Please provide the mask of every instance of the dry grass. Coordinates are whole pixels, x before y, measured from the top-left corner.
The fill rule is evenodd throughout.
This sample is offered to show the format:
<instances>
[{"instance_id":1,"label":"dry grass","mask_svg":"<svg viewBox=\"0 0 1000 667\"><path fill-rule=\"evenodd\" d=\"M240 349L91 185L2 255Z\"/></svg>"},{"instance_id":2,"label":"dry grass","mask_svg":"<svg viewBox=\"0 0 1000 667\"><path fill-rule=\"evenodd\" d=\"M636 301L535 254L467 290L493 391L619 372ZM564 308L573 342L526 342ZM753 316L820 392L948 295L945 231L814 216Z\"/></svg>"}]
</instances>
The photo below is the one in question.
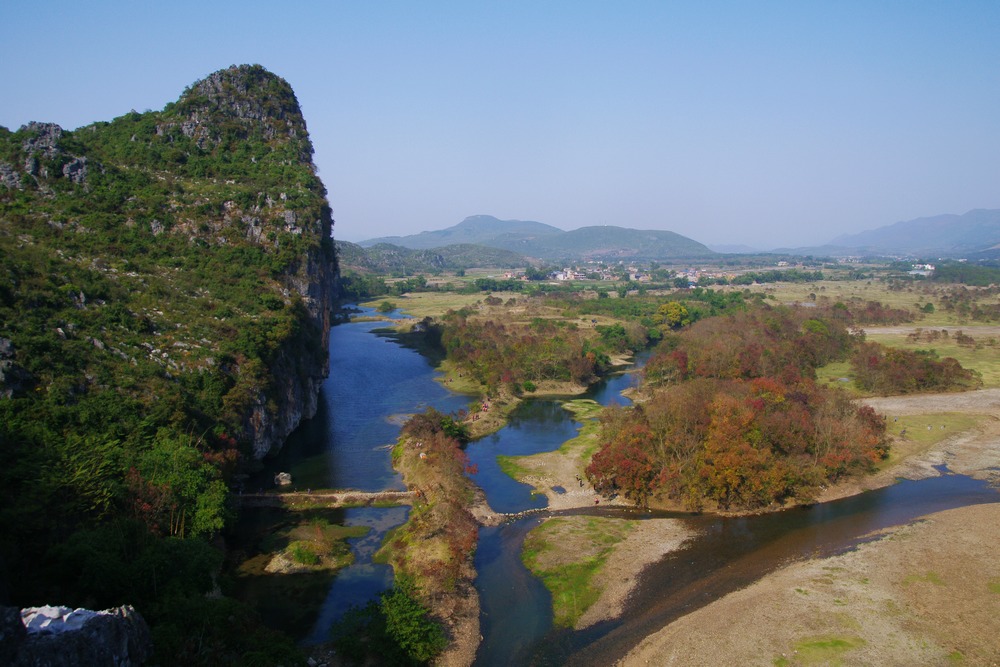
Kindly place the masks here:
<instances>
[{"instance_id":1,"label":"dry grass","mask_svg":"<svg viewBox=\"0 0 1000 667\"><path fill-rule=\"evenodd\" d=\"M554 622L557 627L573 627L582 614L599 598L601 589L593 584L594 576L603 566L614 545L625 539L635 526L635 522L598 517L571 516L562 518L550 518L529 533L523 546L522 559L530 571L539 576L552 594Z\"/></svg>"},{"instance_id":2,"label":"dry grass","mask_svg":"<svg viewBox=\"0 0 1000 667\"><path fill-rule=\"evenodd\" d=\"M890 418L887 424L888 432L894 439L888 458L879 464L879 469L888 469L911 457L924 454L946 439L970 430L984 421L984 416L966 413L929 413L916 415L903 415Z\"/></svg>"},{"instance_id":3,"label":"dry grass","mask_svg":"<svg viewBox=\"0 0 1000 667\"><path fill-rule=\"evenodd\" d=\"M932 341L914 341L909 339L908 335L899 333L869 333L867 339L888 346L910 350L927 349L934 350L940 358L953 357L965 368L972 369L981 374L984 387L1000 387L1000 338L995 334L996 327L970 325L962 328L963 333L975 340L975 346L959 345L953 336ZM920 327L926 331L932 327Z\"/></svg>"}]
</instances>

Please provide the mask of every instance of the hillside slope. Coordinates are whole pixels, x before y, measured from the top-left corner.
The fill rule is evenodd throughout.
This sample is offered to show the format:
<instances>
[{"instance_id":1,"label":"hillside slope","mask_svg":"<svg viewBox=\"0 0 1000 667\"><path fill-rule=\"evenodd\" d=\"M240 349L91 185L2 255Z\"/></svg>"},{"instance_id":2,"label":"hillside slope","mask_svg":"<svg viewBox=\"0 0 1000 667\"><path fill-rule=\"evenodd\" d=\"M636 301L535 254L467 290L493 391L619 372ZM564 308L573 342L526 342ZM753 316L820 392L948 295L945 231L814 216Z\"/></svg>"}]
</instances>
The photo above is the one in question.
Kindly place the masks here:
<instances>
[{"instance_id":1,"label":"hillside slope","mask_svg":"<svg viewBox=\"0 0 1000 667\"><path fill-rule=\"evenodd\" d=\"M474 215L466 218L456 225L442 230L428 231L413 235L376 238L360 242L361 247L369 247L380 244L389 244L414 249L434 249L450 245L473 244L500 247L496 243L498 239L521 239L528 240L563 233L560 229L539 222L514 220L500 220L490 215Z\"/></svg>"},{"instance_id":2,"label":"hillside slope","mask_svg":"<svg viewBox=\"0 0 1000 667\"><path fill-rule=\"evenodd\" d=\"M470 216L454 227L402 237L387 237L360 242L362 247L370 247L386 243L413 249L435 249L454 244L476 244L509 251L524 256L546 261L578 261L597 260L616 261L621 259L650 260L705 257L716 254L702 244L674 232L657 230L638 230L613 226L589 226L566 232L542 223L516 220L499 220L491 216Z\"/></svg>"},{"instance_id":3,"label":"hillside slope","mask_svg":"<svg viewBox=\"0 0 1000 667\"><path fill-rule=\"evenodd\" d=\"M415 273L476 268L517 268L527 266L531 261L517 253L487 246L471 244L459 244L424 250L411 249L386 243L380 243L366 248L352 243L336 241L338 261L344 271L368 272L393 275L410 275Z\"/></svg>"},{"instance_id":4,"label":"hillside slope","mask_svg":"<svg viewBox=\"0 0 1000 667\"><path fill-rule=\"evenodd\" d=\"M699 242L670 231L656 230L638 230L613 226L592 226L576 229L556 236L540 239L532 250L534 256L552 260L595 259L614 261L620 259L643 260L657 260L679 258L694 258L710 256L716 254Z\"/></svg>"}]
</instances>

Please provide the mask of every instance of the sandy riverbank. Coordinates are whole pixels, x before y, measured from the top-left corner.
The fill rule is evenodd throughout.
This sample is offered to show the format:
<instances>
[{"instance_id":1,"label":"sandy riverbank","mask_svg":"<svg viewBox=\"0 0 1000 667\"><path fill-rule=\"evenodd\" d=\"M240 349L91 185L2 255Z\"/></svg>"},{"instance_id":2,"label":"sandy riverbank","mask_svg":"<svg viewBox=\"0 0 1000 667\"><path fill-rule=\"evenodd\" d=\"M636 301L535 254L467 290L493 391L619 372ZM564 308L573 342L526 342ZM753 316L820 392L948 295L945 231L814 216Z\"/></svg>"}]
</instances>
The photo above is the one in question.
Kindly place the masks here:
<instances>
[{"instance_id":1,"label":"sandy riverbank","mask_svg":"<svg viewBox=\"0 0 1000 667\"><path fill-rule=\"evenodd\" d=\"M949 510L879 534L878 539L844 555L792 564L673 623L642 641L620 665L705 665L734 664L780 666L824 664L865 665L1000 665L1000 522L1000 503ZM918 479L942 474L935 466L945 465L951 471L1000 484L1000 389L973 392L866 399L866 403L891 419L915 415L966 413L981 416L974 428L950 436L922 451L900 438L893 445L902 450L901 462L870 477L852 480L827 489L819 500L829 501L893 483L898 478Z\"/></svg>"},{"instance_id":2,"label":"sandy riverbank","mask_svg":"<svg viewBox=\"0 0 1000 667\"><path fill-rule=\"evenodd\" d=\"M760 666L825 665L1000 665L1000 555L995 547L1000 541L1000 504L953 509L880 534L880 538L844 555L793 564L674 622L642 641L619 665L697 666L734 665Z\"/></svg>"}]
</instances>

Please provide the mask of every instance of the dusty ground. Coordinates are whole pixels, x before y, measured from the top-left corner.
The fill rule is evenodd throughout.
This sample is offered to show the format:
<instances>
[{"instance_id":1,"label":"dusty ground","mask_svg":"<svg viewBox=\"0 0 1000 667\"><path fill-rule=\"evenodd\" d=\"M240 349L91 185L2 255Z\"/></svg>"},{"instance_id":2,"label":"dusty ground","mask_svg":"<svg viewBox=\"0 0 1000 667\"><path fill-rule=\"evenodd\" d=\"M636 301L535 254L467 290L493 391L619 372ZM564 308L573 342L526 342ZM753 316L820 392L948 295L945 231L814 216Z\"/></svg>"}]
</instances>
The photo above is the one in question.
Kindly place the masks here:
<instances>
[{"instance_id":1,"label":"dusty ground","mask_svg":"<svg viewBox=\"0 0 1000 667\"><path fill-rule=\"evenodd\" d=\"M622 661L623 665L943 665L1000 665L1000 549L1000 503L946 511L882 534L881 538L843 556L807 561L786 567L671 624L646 639ZM1000 388L964 393L865 399L867 403L888 417L964 412L983 416L974 428L947 438L925 451L915 451L897 465L868 478L829 488L820 500L827 501L892 483L898 476L914 479L940 474L933 466L944 464L954 472L1000 483Z\"/></svg>"},{"instance_id":2,"label":"dusty ground","mask_svg":"<svg viewBox=\"0 0 1000 667\"><path fill-rule=\"evenodd\" d=\"M904 335L912 333L918 329L925 331L939 331L946 330L950 333L955 333L959 331L963 331L967 334L973 334L985 336L992 335L1000 335L1000 326L996 326L976 324L971 324L966 326L954 325L947 325L937 326L933 325L917 326L911 325L876 327L865 327L865 333L875 335L883 334L896 335Z\"/></svg>"},{"instance_id":3,"label":"dusty ground","mask_svg":"<svg viewBox=\"0 0 1000 667\"><path fill-rule=\"evenodd\" d=\"M520 460L521 465L532 470L531 474L519 477L520 481L531 485L548 499L548 507L552 510L561 510L600 505L632 505L619 498L611 499L595 493L583 474L583 467L576 456L558 451L534 455ZM565 492L556 491L554 487L565 488Z\"/></svg>"},{"instance_id":4,"label":"dusty ground","mask_svg":"<svg viewBox=\"0 0 1000 667\"><path fill-rule=\"evenodd\" d=\"M1000 665L1000 559L995 548L1000 541L1000 505L993 504L946 511L883 534L880 539L841 556L794 564L675 622L645 640L618 664L667 666L764 665Z\"/></svg>"}]
</instances>

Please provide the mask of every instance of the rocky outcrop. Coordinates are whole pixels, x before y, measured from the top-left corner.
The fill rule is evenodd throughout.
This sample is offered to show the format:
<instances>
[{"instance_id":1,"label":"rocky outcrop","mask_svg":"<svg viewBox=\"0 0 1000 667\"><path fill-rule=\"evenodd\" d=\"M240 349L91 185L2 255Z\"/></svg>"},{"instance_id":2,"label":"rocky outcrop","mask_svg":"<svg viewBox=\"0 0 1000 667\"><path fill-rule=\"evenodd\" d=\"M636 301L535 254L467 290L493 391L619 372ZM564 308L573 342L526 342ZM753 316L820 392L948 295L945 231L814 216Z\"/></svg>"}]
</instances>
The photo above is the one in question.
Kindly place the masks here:
<instances>
[{"instance_id":1,"label":"rocky outcrop","mask_svg":"<svg viewBox=\"0 0 1000 667\"><path fill-rule=\"evenodd\" d=\"M0 338L0 398L9 398L21 394L27 390L27 385L31 380L30 374L14 362L15 350L12 342L5 338Z\"/></svg>"},{"instance_id":2,"label":"rocky outcrop","mask_svg":"<svg viewBox=\"0 0 1000 667\"><path fill-rule=\"evenodd\" d=\"M19 610L13 607L0 607L0 664L16 667L66 667L84 665L98 667L129 667L142 664L151 656L152 642L148 626L140 614L129 605L101 611L46 606Z\"/></svg>"},{"instance_id":3,"label":"rocky outcrop","mask_svg":"<svg viewBox=\"0 0 1000 667\"><path fill-rule=\"evenodd\" d=\"M312 158L313 149L296 96L287 82L258 65L239 65L218 71L191 85L176 102L157 112L131 112L110 122L67 131L52 123L29 123L14 133L0 134L0 189L19 189L29 203L0 220L0 234L22 234L35 254L25 261L29 267L46 250L57 264L68 263L73 274L88 265L95 275L72 279L53 269L59 277L49 282L63 290L49 298L58 347L75 340L56 311L70 295L74 308L90 307L75 284L121 283L129 291L159 284L165 290L143 306L113 290L121 316L89 333L95 349L135 363L138 358L162 366L167 381L220 368L226 377L214 383L211 391L232 392L217 398L191 398L198 411L190 419L201 420L205 414L225 422L217 429L247 443L255 459L276 450L301 421L316 414L318 390L328 371L328 336L338 275L332 235L333 216ZM52 378L31 376L42 364L24 339L0 324L8 349L0 345L0 399L26 395L27 390ZM248 299L237 305L223 284L228 276L217 256L223 251L240 265ZM70 379L71 385L86 391L104 390L92 368ZM152 237L158 247L175 249L177 259L150 250ZM146 254L139 268L126 265L131 252ZM124 335L136 317L143 322L130 336ZM17 294L19 308L36 296ZM229 313L206 321L216 309Z\"/></svg>"},{"instance_id":4,"label":"rocky outcrop","mask_svg":"<svg viewBox=\"0 0 1000 667\"><path fill-rule=\"evenodd\" d=\"M21 147L24 154L23 175L12 164L0 163L0 184L8 189L23 188L23 178L42 180L61 176L78 185L86 185L87 175L87 158L68 154L59 145L64 133L59 125L52 123L31 122L18 130L28 134Z\"/></svg>"},{"instance_id":5,"label":"rocky outcrop","mask_svg":"<svg viewBox=\"0 0 1000 667\"><path fill-rule=\"evenodd\" d=\"M275 76L259 65L239 65L218 71L192 85L184 94L178 104L179 109L186 117L182 121L162 124L157 133L167 133L171 127L178 127L185 136L196 140L201 149L222 141L219 119L225 119L231 126L234 122L245 137L257 133L265 140L284 139L299 140L299 158L301 162L311 161L312 147L307 137L305 122L296 99L287 82Z\"/></svg>"},{"instance_id":6,"label":"rocky outcrop","mask_svg":"<svg viewBox=\"0 0 1000 667\"><path fill-rule=\"evenodd\" d=\"M243 224L247 241L268 245L267 225L280 225L280 233L306 235L321 241L313 246L279 278L288 293L299 296L308 313L310 325L304 334L286 342L269 366L270 382L267 389L258 393L243 425L255 457L260 458L279 449L286 438L305 419L311 418L317 410L319 389L328 372L328 343L338 272L332 238L333 221L330 206L324 201L318 209L291 205L285 193L263 194L263 204L247 212L231 202L225 203L224 225ZM258 136L270 141L286 141L295 148L298 160L315 173L312 157L313 150L302 114L293 92L286 82L258 66L240 65L216 72L191 86L178 103L178 108L187 118L178 125L184 136L197 137L200 145L222 141L218 127L237 125L240 136Z\"/></svg>"}]
</instances>

